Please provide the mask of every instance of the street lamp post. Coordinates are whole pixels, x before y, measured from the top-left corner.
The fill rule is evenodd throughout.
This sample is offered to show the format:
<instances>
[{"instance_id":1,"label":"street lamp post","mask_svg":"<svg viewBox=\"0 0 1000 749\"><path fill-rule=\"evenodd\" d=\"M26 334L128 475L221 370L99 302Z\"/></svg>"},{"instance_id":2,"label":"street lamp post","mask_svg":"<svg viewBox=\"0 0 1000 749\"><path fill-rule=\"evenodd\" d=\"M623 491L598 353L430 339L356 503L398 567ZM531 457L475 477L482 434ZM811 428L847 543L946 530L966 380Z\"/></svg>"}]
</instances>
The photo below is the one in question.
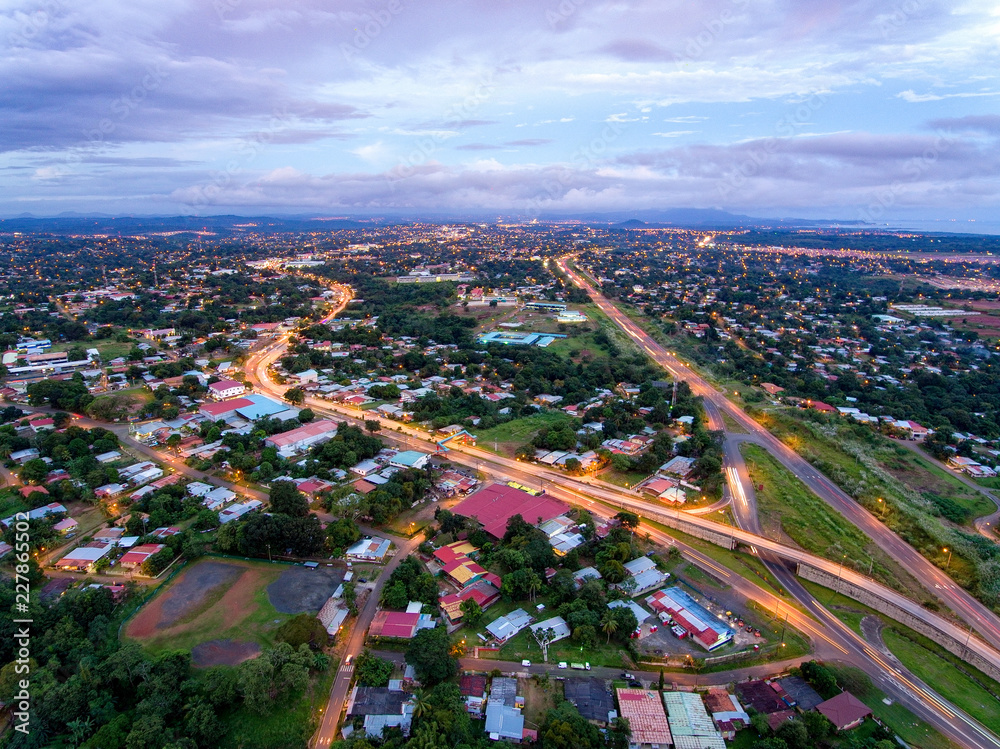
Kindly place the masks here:
<instances>
[{"instance_id":1,"label":"street lamp post","mask_svg":"<svg viewBox=\"0 0 1000 749\"><path fill-rule=\"evenodd\" d=\"M941 550L949 555L948 556L944 569L947 570L950 564L951 559L952 555L952 550L946 547Z\"/></svg>"}]
</instances>

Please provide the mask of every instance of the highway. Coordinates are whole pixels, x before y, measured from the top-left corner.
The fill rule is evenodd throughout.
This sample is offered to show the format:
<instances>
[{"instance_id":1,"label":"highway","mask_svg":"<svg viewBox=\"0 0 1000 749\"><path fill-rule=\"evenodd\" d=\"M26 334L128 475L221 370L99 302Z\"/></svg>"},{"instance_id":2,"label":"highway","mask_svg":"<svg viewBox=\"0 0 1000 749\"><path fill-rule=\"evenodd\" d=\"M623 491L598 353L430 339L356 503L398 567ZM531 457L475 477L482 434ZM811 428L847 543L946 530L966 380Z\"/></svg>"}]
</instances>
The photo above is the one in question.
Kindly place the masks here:
<instances>
[{"instance_id":1,"label":"highway","mask_svg":"<svg viewBox=\"0 0 1000 749\"><path fill-rule=\"evenodd\" d=\"M737 448L727 444L727 468L736 471L730 478L729 487L736 516L748 524L747 528L734 529L685 513L685 520L732 535L734 539L751 547L762 558L788 592L798 598L808 613L804 613L769 591L724 568L711 559L653 527L643 524L642 530L659 544L679 546L685 557L708 570L749 599L783 612L791 625L807 634L813 642L817 657L854 663L875 679L882 689L962 746L1000 748L997 737L933 692L929 687L878 652L813 599L778 558L808 563L863 587L878 587L883 595L894 596L897 604L925 618L931 615L914 602L836 564L767 539L756 532L756 509L748 476L740 476L737 467L747 471ZM489 472L500 479L515 479L528 485L543 485L550 494L576 506L584 506L600 518L615 514L604 503L650 516L663 514L663 510L618 487L591 479L583 487L579 480L527 463L522 463L468 445L450 449L449 458L453 462ZM341 666L312 746L325 748L334 735L352 677L352 668ZM287 336L256 352L247 363L247 379L265 391L282 398L285 388L272 383L267 368L283 355L287 347ZM359 425L374 415L309 397L306 404L319 415L336 417ZM375 612L375 592L354 624L344 655L355 657L363 645L365 634ZM415 428L377 418L386 428L380 434L394 442L435 442L427 434ZM713 429L724 426L717 404L713 401L706 406ZM983 648L983 654L1000 658L1000 654L974 639L969 648ZM953 627L958 638L966 633L943 619L938 624ZM388 573L381 574L380 581L387 579ZM402 550L393 561L402 559Z\"/></svg>"},{"instance_id":2,"label":"highway","mask_svg":"<svg viewBox=\"0 0 1000 749\"><path fill-rule=\"evenodd\" d=\"M995 648L1000 648L1000 618L960 587L943 571L931 563L793 450L772 435L728 398L655 341L605 297L598 292L578 273L569 269L566 256L557 261L558 267L572 282L588 293L595 304L643 350L673 376L687 382L694 394L703 397L707 409L713 407L728 416L749 434L748 440L765 448L811 490L867 535L922 583L930 594L936 597Z\"/></svg>"}]
</instances>

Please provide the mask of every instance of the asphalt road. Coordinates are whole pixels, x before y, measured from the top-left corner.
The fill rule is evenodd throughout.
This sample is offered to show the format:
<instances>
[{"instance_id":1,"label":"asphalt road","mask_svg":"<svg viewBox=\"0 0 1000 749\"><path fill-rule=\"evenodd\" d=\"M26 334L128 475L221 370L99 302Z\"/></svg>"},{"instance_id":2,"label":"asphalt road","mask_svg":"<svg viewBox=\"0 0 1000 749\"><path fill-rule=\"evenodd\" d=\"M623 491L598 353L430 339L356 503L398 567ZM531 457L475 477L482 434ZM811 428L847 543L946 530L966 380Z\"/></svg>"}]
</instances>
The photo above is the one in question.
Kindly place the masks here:
<instances>
[{"instance_id":1,"label":"asphalt road","mask_svg":"<svg viewBox=\"0 0 1000 749\"><path fill-rule=\"evenodd\" d=\"M351 624L348 639L342 652L342 660L333 684L326 707L321 710L320 724L310 743L314 749L327 749L333 741L337 740L337 730L349 692L354 668L354 660L363 648L368 629L378 608L378 603L381 591L392 572L400 563L416 549L423 540L423 534L418 534L412 538L402 541L394 537L393 541L397 546L397 552L385 566L378 578L362 610L355 621Z\"/></svg>"},{"instance_id":2,"label":"asphalt road","mask_svg":"<svg viewBox=\"0 0 1000 749\"><path fill-rule=\"evenodd\" d=\"M576 272L569 270L564 257L558 261L559 266L571 281L589 293L594 303L620 327L655 361L676 377L687 381L693 392L725 414L748 433L748 440L765 448L810 489L868 536L925 585L928 591L973 628L995 648L1000 648L1000 619L989 609L961 588L944 572L931 563L804 459L758 424L739 407L661 346L596 290Z\"/></svg>"},{"instance_id":3,"label":"asphalt road","mask_svg":"<svg viewBox=\"0 0 1000 749\"><path fill-rule=\"evenodd\" d=\"M647 527L645 531L659 543L679 545L687 558L708 569L746 597L784 611L788 622L808 635L814 644L816 656L828 660L842 660L861 666L888 693L908 706L915 713L963 746L978 747L999 747L1000 743L986 729L955 709L897 665L888 663L882 656L814 600L778 558L764 559L783 586L802 602L809 614L790 606L773 594L728 571L695 550L684 546L665 534ZM515 478L522 482L545 484L549 492L576 505L583 505L600 516L614 513L590 499L589 494L628 508L648 512L649 504L615 487L591 480L581 493L580 482L542 470L533 465L509 460L481 450L466 446L451 450L449 457L453 462L501 473L501 478ZM734 471L730 480L730 492L735 510L755 533L733 530L734 535L767 553L769 547L786 557L790 550L760 536L752 488L736 440L727 440L727 467ZM314 743L318 748L333 739L353 672L351 666L342 666ZM249 379L262 389L280 396L284 390L270 381L266 368L284 353L288 339L282 339L253 355L247 366ZM318 413L333 415L358 424L372 415L313 399L307 403ZM370 618L363 622L368 608L374 616L374 596L357 622L348 651L353 655L363 642ZM383 432L383 436L405 440L434 441L412 428L391 423L398 433ZM724 432L725 426L720 405L713 399L706 403L710 427ZM752 437L762 430L755 423L742 438ZM825 560L813 559L810 563L837 567ZM775 669L774 663L764 669Z\"/></svg>"}]
</instances>

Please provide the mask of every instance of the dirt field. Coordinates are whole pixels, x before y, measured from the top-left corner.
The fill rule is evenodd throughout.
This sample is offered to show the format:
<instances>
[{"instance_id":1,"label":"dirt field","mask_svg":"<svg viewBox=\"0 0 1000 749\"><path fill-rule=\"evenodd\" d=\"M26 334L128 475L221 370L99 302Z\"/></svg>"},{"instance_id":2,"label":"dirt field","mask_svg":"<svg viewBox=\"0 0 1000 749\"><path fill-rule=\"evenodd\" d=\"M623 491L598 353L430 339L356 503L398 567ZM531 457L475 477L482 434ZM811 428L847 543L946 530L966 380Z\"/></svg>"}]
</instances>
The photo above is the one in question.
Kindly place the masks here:
<instances>
[{"instance_id":1,"label":"dirt field","mask_svg":"<svg viewBox=\"0 0 1000 749\"><path fill-rule=\"evenodd\" d=\"M223 665L237 665L244 661L257 657L261 651L260 645L255 642L226 640L214 640L199 644L192 649L192 664L198 667L207 667Z\"/></svg>"},{"instance_id":2,"label":"dirt field","mask_svg":"<svg viewBox=\"0 0 1000 749\"><path fill-rule=\"evenodd\" d=\"M272 606L281 613L292 614L307 612L318 612L343 580L344 572L338 567L326 567L310 568L296 566L285 568L278 579L267 587L268 598Z\"/></svg>"},{"instance_id":3,"label":"dirt field","mask_svg":"<svg viewBox=\"0 0 1000 749\"><path fill-rule=\"evenodd\" d=\"M156 629L166 629L185 617L190 613L196 612L215 590L226 584L236 580L243 572L242 568L227 563L208 561L189 567L171 586L169 593L161 594L157 600L161 601L159 619L156 624Z\"/></svg>"},{"instance_id":4,"label":"dirt field","mask_svg":"<svg viewBox=\"0 0 1000 749\"><path fill-rule=\"evenodd\" d=\"M289 614L278 611L268 600L267 587L275 584L290 567L265 563L206 559L187 568L163 590L142 608L126 626L125 636L139 640L153 651L166 648L191 649L196 665L210 665L214 663L238 663L259 653L260 645L272 644L274 630L289 618ZM299 600L311 604L311 591L292 585L286 593L289 604Z\"/></svg>"}]
</instances>

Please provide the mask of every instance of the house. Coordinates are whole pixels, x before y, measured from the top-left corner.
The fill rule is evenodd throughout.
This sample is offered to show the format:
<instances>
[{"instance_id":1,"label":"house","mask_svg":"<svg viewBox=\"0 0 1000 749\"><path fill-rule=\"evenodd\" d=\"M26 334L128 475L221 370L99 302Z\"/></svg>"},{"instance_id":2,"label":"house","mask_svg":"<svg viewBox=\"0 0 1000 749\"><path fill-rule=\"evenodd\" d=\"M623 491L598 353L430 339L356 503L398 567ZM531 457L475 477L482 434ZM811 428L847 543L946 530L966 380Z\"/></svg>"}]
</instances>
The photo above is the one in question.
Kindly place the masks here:
<instances>
[{"instance_id":1,"label":"house","mask_svg":"<svg viewBox=\"0 0 1000 749\"><path fill-rule=\"evenodd\" d=\"M479 580L486 575L487 571L471 559L465 557L461 557L442 566L442 570L448 578L452 581L459 587L464 587Z\"/></svg>"},{"instance_id":2,"label":"house","mask_svg":"<svg viewBox=\"0 0 1000 749\"><path fill-rule=\"evenodd\" d=\"M521 490L501 484L491 484L484 487L453 507L452 512L457 515L476 519L487 533L496 538L503 538L509 518L519 514L529 523L541 523L567 513L569 507L562 502L546 495L537 496Z\"/></svg>"},{"instance_id":3,"label":"house","mask_svg":"<svg viewBox=\"0 0 1000 749\"><path fill-rule=\"evenodd\" d=\"M396 639L412 639L419 629L435 626L430 616L416 613L389 611L382 610L377 612L374 617L368 633L370 637L380 637Z\"/></svg>"},{"instance_id":4,"label":"house","mask_svg":"<svg viewBox=\"0 0 1000 749\"><path fill-rule=\"evenodd\" d=\"M416 451L409 450L398 453L390 459L390 465L396 467L403 469L420 469L424 468L430 459L430 455Z\"/></svg>"},{"instance_id":5,"label":"house","mask_svg":"<svg viewBox=\"0 0 1000 749\"><path fill-rule=\"evenodd\" d=\"M237 494L233 491L225 487L216 487L201 495L205 503L213 503L211 504L234 502L237 498Z\"/></svg>"},{"instance_id":6,"label":"house","mask_svg":"<svg viewBox=\"0 0 1000 749\"><path fill-rule=\"evenodd\" d=\"M118 483L112 483L97 487L94 491L95 497L102 498L113 498L121 494L127 490L127 487Z\"/></svg>"},{"instance_id":7,"label":"house","mask_svg":"<svg viewBox=\"0 0 1000 749\"><path fill-rule=\"evenodd\" d=\"M234 380L228 379L224 379L208 385L209 396L220 401L241 396L246 390L244 384Z\"/></svg>"},{"instance_id":8,"label":"house","mask_svg":"<svg viewBox=\"0 0 1000 749\"><path fill-rule=\"evenodd\" d=\"M19 488L18 491L23 498L27 499L33 494L49 495L49 491L44 486L36 485L27 485Z\"/></svg>"},{"instance_id":9,"label":"house","mask_svg":"<svg viewBox=\"0 0 1000 749\"><path fill-rule=\"evenodd\" d=\"M565 698L575 706L582 717L600 726L605 726L613 720L612 716L616 715L614 708L614 700L603 679L591 678L567 678L564 683L564 690Z\"/></svg>"},{"instance_id":10,"label":"house","mask_svg":"<svg viewBox=\"0 0 1000 749\"><path fill-rule=\"evenodd\" d=\"M369 476L382 470L382 465L372 460L364 460L348 469L350 472L362 477L363 478Z\"/></svg>"},{"instance_id":11,"label":"house","mask_svg":"<svg viewBox=\"0 0 1000 749\"><path fill-rule=\"evenodd\" d=\"M839 731L849 730L861 724L872 712L867 706L850 693L845 691L828 700L817 705L816 710L828 718Z\"/></svg>"},{"instance_id":12,"label":"house","mask_svg":"<svg viewBox=\"0 0 1000 749\"><path fill-rule=\"evenodd\" d=\"M712 716L713 721L723 738L728 741L735 738L736 732L750 725L750 716L742 707L736 697L723 689L710 689L703 697L707 709Z\"/></svg>"},{"instance_id":13,"label":"house","mask_svg":"<svg viewBox=\"0 0 1000 749\"><path fill-rule=\"evenodd\" d=\"M451 594L440 597L438 601L442 611L451 623L455 623L461 620L464 614L461 609L461 604L467 600L474 600L484 611L500 599L501 578L493 573L487 573L484 577L466 586L456 594Z\"/></svg>"},{"instance_id":14,"label":"house","mask_svg":"<svg viewBox=\"0 0 1000 749\"><path fill-rule=\"evenodd\" d=\"M94 456L99 463L106 464L119 460L123 457L120 451L109 451Z\"/></svg>"},{"instance_id":15,"label":"house","mask_svg":"<svg viewBox=\"0 0 1000 749\"><path fill-rule=\"evenodd\" d=\"M9 455L9 459L20 465L24 465L28 461L39 457L41 452L36 448L30 448L13 452Z\"/></svg>"},{"instance_id":16,"label":"house","mask_svg":"<svg viewBox=\"0 0 1000 749\"><path fill-rule=\"evenodd\" d=\"M476 553L475 547L467 541L457 541L434 550L433 556L437 561L443 565L450 563Z\"/></svg>"},{"instance_id":17,"label":"house","mask_svg":"<svg viewBox=\"0 0 1000 749\"><path fill-rule=\"evenodd\" d=\"M629 590L632 596L636 596L659 587L669 578L669 574L660 571L653 560L646 556L642 556L623 564L629 577L619 587Z\"/></svg>"},{"instance_id":18,"label":"house","mask_svg":"<svg viewBox=\"0 0 1000 749\"><path fill-rule=\"evenodd\" d=\"M362 716L366 718L370 716L406 716L405 706L409 699L406 693L384 687L367 687L359 686L353 688L347 701L347 715L351 717ZM408 732L408 723L405 731Z\"/></svg>"},{"instance_id":19,"label":"house","mask_svg":"<svg viewBox=\"0 0 1000 749\"><path fill-rule=\"evenodd\" d=\"M50 514L65 513L69 514L67 508L63 505L55 501L44 506L33 509L27 512L27 516L29 520L35 520L45 517ZM0 521L4 526L9 528L16 518L15 514ZM39 487L32 487L33 490ZM19 513L22 515L26 513Z\"/></svg>"},{"instance_id":20,"label":"house","mask_svg":"<svg viewBox=\"0 0 1000 749\"><path fill-rule=\"evenodd\" d=\"M196 481L189 483L186 487L186 491L190 496L203 497L213 490L212 485Z\"/></svg>"},{"instance_id":21,"label":"house","mask_svg":"<svg viewBox=\"0 0 1000 749\"><path fill-rule=\"evenodd\" d=\"M476 674L465 674L460 677L459 686L460 693L464 698L467 712L477 716L482 714L483 708L486 703L487 694L486 690L487 684L487 676Z\"/></svg>"},{"instance_id":22,"label":"house","mask_svg":"<svg viewBox=\"0 0 1000 749\"><path fill-rule=\"evenodd\" d=\"M776 680L787 696L784 701L791 707L796 707L801 711L807 711L815 709L824 700L816 691L802 676L790 676Z\"/></svg>"},{"instance_id":23,"label":"house","mask_svg":"<svg viewBox=\"0 0 1000 749\"><path fill-rule=\"evenodd\" d=\"M569 637L571 633L570 629L566 621L560 615L534 624L529 627L533 634L537 634L546 630L552 630L553 634L549 642L550 644Z\"/></svg>"},{"instance_id":24,"label":"house","mask_svg":"<svg viewBox=\"0 0 1000 749\"><path fill-rule=\"evenodd\" d=\"M379 537L363 538L346 550L345 555L347 559L353 561L382 562L389 551L390 547L390 541Z\"/></svg>"},{"instance_id":25,"label":"house","mask_svg":"<svg viewBox=\"0 0 1000 749\"><path fill-rule=\"evenodd\" d=\"M114 548L114 544L97 542L95 541L74 549L55 562L54 566L62 570L93 571L95 562L107 555Z\"/></svg>"},{"instance_id":26,"label":"house","mask_svg":"<svg viewBox=\"0 0 1000 749\"><path fill-rule=\"evenodd\" d=\"M673 742L668 720L658 692L634 688L618 688L617 693L620 716L628 719L631 730L630 749L668 749Z\"/></svg>"},{"instance_id":27,"label":"house","mask_svg":"<svg viewBox=\"0 0 1000 749\"><path fill-rule=\"evenodd\" d=\"M581 588L586 580L591 579L602 579L602 576L598 570L594 567L590 566L581 569L573 573L574 582L577 588Z\"/></svg>"},{"instance_id":28,"label":"house","mask_svg":"<svg viewBox=\"0 0 1000 749\"><path fill-rule=\"evenodd\" d=\"M140 566L152 556L166 548L165 544L144 544L128 551L120 560L120 565L124 568L134 569Z\"/></svg>"},{"instance_id":29,"label":"house","mask_svg":"<svg viewBox=\"0 0 1000 749\"><path fill-rule=\"evenodd\" d=\"M675 749L725 749L726 744L722 736L716 728L712 719L708 714L701 697L697 693L672 691L661 694L667 711L669 725Z\"/></svg>"},{"instance_id":30,"label":"house","mask_svg":"<svg viewBox=\"0 0 1000 749\"><path fill-rule=\"evenodd\" d=\"M510 639L517 634L531 623L531 618L524 610L519 608L504 616L501 616L485 627L486 629L498 642L503 643Z\"/></svg>"},{"instance_id":31,"label":"house","mask_svg":"<svg viewBox=\"0 0 1000 749\"><path fill-rule=\"evenodd\" d=\"M219 512L220 523L226 523L239 518L246 514L262 507L263 503L260 500L252 499L241 503L235 503L224 509ZM209 501L207 496L205 501Z\"/></svg>"},{"instance_id":32,"label":"house","mask_svg":"<svg viewBox=\"0 0 1000 749\"><path fill-rule=\"evenodd\" d=\"M647 619L651 616L649 612L644 609L637 603L631 600L616 600L608 603L608 609L623 608L627 608L632 612L636 619L637 624L641 625Z\"/></svg>"},{"instance_id":33,"label":"house","mask_svg":"<svg viewBox=\"0 0 1000 749\"><path fill-rule=\"evenodd\" d=\"M74 518L65 518L54 525L53 529L61 534L67 534L76 530L80 524Z\"/></svg>"},{"instance_id":34,"label":"house","mask_svg":"<svg viewBox=\"0 0 1000 749\"><path fill-rule=\"evenodd\" d=\"M524 717L520 709L490 701L487 705L485 730L489 738L494 741L499 741L503 740L515 743L520 743L524 737L525 732L524 725Z\"/></svg>"},{"instance_id":35,"label":"house","mask_svg":"<svg viewBox=\"0 0 1000 749\"><path fill-rule=\"evenodd\" d=\"M767 715L787 711L788 705L768 682L757 679L753 679L745 682L740 682L735 685L735 690L741 702L756 711Z\"/></svg>"}]
</instances>

